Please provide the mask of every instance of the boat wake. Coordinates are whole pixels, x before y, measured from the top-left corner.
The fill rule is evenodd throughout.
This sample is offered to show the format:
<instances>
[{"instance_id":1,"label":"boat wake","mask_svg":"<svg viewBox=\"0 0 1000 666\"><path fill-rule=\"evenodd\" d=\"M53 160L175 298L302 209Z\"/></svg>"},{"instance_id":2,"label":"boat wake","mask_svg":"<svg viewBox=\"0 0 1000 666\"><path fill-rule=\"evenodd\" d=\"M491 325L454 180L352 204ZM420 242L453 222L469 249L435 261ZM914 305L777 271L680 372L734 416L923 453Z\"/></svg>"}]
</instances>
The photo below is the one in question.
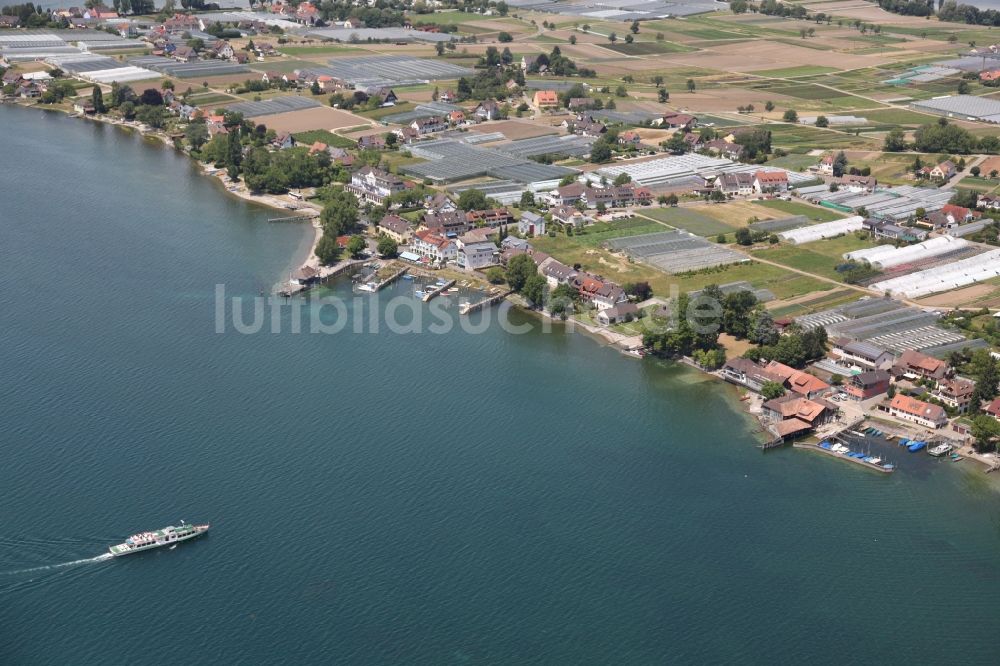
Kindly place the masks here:
<instances>
[{"instance_id":1,"label":"boat wake","mask_svg":"<svg viewBox=\"0 0 1000 666\"><path fill-rule=\"evenodd\" d=\"M109 560L113 558L112 553L104 553L95 557L75 560L54 564L1 572L2 575L15 575L28 573L49 571L91 563L101 562Z\"/></svg>"}]
</instances>

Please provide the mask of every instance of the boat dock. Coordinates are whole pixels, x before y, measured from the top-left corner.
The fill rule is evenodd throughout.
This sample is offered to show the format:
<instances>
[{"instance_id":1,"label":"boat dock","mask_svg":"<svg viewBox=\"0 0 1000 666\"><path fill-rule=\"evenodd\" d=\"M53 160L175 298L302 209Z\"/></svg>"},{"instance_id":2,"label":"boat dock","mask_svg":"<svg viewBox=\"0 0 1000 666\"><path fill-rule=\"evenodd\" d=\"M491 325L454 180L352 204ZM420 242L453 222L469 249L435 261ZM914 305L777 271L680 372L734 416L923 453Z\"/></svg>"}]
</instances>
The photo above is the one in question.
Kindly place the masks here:
<instances>
[{"instance_id":1,"label":"boat dock","mask_svg":"<svg viewBox=\"0 0 1000 666\"><path fill-rule=\"evenodd\" d=\"M509 290L488 296L481 300L474 303L466 303L461 306L460 310L460 314L465 315L482 308L490 306L500 302L506 298L506 296L513 292L512 290Z\"/></svg>"},{"instance_id":2,"label":"boat dock","mask_svg":"<svg viewBox=\"0 0 1000 666\"><path fill-rule=\"evenodd\" d=\"M309 213L311 214L298 215L285 217L270 218L267 221L271 223L296 222L309 221L315 218L319 214L315 213Z\"/></svg>"},{"instance_id":3,"label":"boat dock","mask_svg":"<svg viewBox=\"0 0 1000 666\"><path fill-rule=\"evenodd\" d=\"M883 473L892 473L896 467L889 465L885 465L869 462L862 458L853 457L832 449L823 447L819 444L814 444L799 442L793 444L793 448L800 449L805 449L817 451L839 459L857 464L869 469Z\"/></svg>"},{"instance_id":4,"label":"boat dock","mask_svg":"<svg viewBox=\"0 0 1000 666\"><path fill-rule=\"evenodd\" d=\"M434 288L426 291L422 299L423 302L427 302L431 300L454 285L457 281L453 279L451 280L447 280L440 284L435 284Z\"/></svg>"},{"instance_id":5,"label":"boat dock","mask_svg":"<svg viewBox=\"0 0 1000 666\"><path fill-rule=\"evenodd\" d=\"M375 292L380 291L394 282L408 272L409 268L404 267L375 285Z\"/></svg>"}]
</instances>

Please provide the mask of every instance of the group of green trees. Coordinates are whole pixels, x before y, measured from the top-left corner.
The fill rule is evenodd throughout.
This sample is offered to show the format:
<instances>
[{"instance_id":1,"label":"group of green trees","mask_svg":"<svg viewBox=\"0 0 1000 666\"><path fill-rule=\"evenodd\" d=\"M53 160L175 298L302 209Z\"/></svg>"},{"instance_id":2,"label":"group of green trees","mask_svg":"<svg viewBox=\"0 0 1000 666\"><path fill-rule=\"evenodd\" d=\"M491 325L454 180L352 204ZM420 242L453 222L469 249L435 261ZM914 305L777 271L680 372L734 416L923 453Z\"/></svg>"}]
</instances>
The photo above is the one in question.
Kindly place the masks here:
<instances>
[{"instance_id":1,"label":"group of green trees","mask_svg":"<svg viewBox=\"0 0 1000 666\"><path fill-rule=\"evenodd\" d=\"M340 251L337 241L337 237L354 233L358 228L360 216L358 201L356 197L342 188L328 186L319 194L324 203L320 218L323 234L316 248L316 254L322 263L329 265L335 263L339 257ZM349 244L348 249L352 255L357 255L363 249L364 240L358 237L362 245L359 249L353 238L349 241L354 244L354 249Z\"/></svg>"},{"instance_id":2,"label":"group of green trees","mask_svg":"<svg viewBox=\"0 0 1000 666\"><path fill-rule=\"evenodd\" d=\"M525 83L524 74L520 67L514 64L506 66L501 66L479 69L473 77L461 77L456 84L456 97L458 101L473 100L484 100L505 97L508 93L507 82L513 80L519 86L523 87Z\"/></svg>"},{"instance_id":3,"label":"group of green trees","mask_svg":"<svg viewBox=\"0 0 1000 666\"><path fill-rule=\"evenodd\" d=\"M675 358L681 356L691 356L697 352L701 352L702 360L713 366L718 359L718 327L717 310L701 299L694 301L685 293L671 300L669 317L653 316L654 324L643 333L643 345L654 355L666 358ZM706 358L704 352L713 352L711 358ZM724 353L719 367L724 362Z\"/></svg>"},{"instance_id":4,"label":"group of green trees","mask_svg":"<svg viewBox=\"0 0 1000 666\"><path fill-rule=\"evenodd\" d=\"M1000 11L993 9L981 9L972 5L960 4L953 0L948 0L943 3L939 0L936 15L942 21L991 26L1000 26ZM935 14L934 7L934 0L877 0L878 5L884 10L902 15L925 16L931 16Z\"/></svg>"},{"instance_id":5,"label":"group of green trees","mask_svg":"<svg viewBox=\"0 0 1000 666\"><path fill-rule=\"evenodd\" d=\"M762 344L747 351L743 357L756 361L764 359L776 361L795 368L802 368L806 363L823 357L826 353L827 334L823 326L812 330L804 331L793 326L771 344Z\"/></svg>"},{"instance_id":6,"label":"group of green trees","mask_svg":"<svg viewBox=\"0 0 1000 666\"><path fill-rule=\"evenodd\" d=\"M1000 137L991 134L978 137L962 127L952 124L942 117L935 122L923 125L915 131L912 145L908 143L902 130L898 129L891 130L885 137L883 149L887 152L902 152L912 148L918 152L935 153L943 152L959 154L981 153L990 154L1000 153Z\"/></svg>"},{"instance_id":7,"label":"group of green trees","mask_svg":"<svg viewBox=\"0 0 1000 666\"><path fill-rule=\"evenodd\" d=\"M544 303L548 291L546 279L538 272L536 263L530 255L520 254L511 258L506 268L506 280L511 289L520 294L536 307L541 307Z\"/></svg>"},{"instance_id":8,"label":"group of green trees","mask_svg":"<svg viewBox=\"0 0 1000 666\"><path fill-rule=\"evenodd\" d=\"M589 68L579 68L572 59L562 55L561 50L558 46L554 46L552 50L548 55L544 54L540 54L534 62L530 65L527 70L529 74L534 74L538 72L542 66L546 66L548 73L558 76L577 76L585 78L592 78L596 77L596 71Z\"/></svg>"}]
</instances>

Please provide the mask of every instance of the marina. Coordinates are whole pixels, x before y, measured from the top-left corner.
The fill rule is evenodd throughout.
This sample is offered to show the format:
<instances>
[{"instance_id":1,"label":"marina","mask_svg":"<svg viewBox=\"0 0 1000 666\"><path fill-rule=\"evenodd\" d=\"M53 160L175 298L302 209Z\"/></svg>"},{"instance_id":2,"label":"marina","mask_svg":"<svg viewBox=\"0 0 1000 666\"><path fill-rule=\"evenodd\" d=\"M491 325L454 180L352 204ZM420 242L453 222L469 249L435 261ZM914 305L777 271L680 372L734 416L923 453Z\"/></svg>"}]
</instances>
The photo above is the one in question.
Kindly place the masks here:
<instances>
[{"instance_id":1,"label":"marina","mask_svg":"<svg viewBox=\"0 0 1000 666\"><path fill-rule=\"evenodd\" d=\"M891 473L896 470L893 464L884 462L881 458L852 450L842 444L825 441L816 444L797 442L793 444L794 448L818 451L833 457L860 465L866 468L883 473Z\"/></svg>"}]
</instances>

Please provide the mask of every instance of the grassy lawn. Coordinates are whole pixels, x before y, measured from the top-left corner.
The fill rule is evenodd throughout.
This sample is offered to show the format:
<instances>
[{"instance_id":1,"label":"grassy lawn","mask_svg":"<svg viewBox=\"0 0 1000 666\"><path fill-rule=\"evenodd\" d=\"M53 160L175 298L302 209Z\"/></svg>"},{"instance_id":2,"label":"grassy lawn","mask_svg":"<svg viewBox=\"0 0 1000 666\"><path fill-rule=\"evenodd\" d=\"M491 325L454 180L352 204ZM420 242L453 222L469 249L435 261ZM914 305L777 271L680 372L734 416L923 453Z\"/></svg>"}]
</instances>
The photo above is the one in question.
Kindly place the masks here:
<instances>
[{"instance_id":1,"label":"grassy lawn","mask_svg":"<svg viewBox=\"0 0 1000 666\"><path fill-rule=\"evenodd\" d=\"M758 220L774 219L780 217L786 217L786 215L777 211L764 210L753 202L742 200L735 200L724 203L707 205L699 207L699 211L703 214L714 218L734 229L746 226L754 217Z\"/></svg>"},{"instance_id":2,"label":"grassy lawn","mask_svg":"<svg viewBox=\"0 0 1000 666\"><path fill-rule=\"evenodd\" d=\"M978 192L990 192L999 185L997 181L979 177L967 176L960 181L960 183L962 188L975 190Z\"/></svg>"},{"instance_id":3,"label":"grassy lawn","mask_svg":"<svg viewBox=\"0 0 1000 666\"><path fill-rule=\"evenodd\" d=\"M204 93L195 93L191 95L188 100L190 104L198 106L225 103L235 101L241 101L237 98L226 94L213 92L208 92Z\"/></svg>"},{"instance_id":4,"label":"grassy lawn","mask_svg":"<svg viewBox=\"0 0 1000 666\"><path fill-rule=\"evenodd\" d=\"M342 148L356 148L356 141L334 134L326 130L312 130L293 134L296 141L301 144L310 145L318 141L333 147Z\"/></svg>"},{"instance_id":5,"label":"grassy lawn","mask_svg":"<svg viewBox=\"0 0 1000 666\"><path fill-rule=\"evenodd\" d=\"M804 203L793 201L777 200L753 201L753 205L781 212L789 216L796 215L803 215L813 220L823 222L841 219L845 216L842 213L828 209L819 207Z\"/></svg>"},{"instance_id":6,"label":"grassy lawn","mask_svg":"<svg viewBox=\"0 0 1000 666\"><path fill-rule=\"evenodd\" d=\"M831 285L809 277L797 275L778 267L751 261L689 274L671 275L645 264L631 262L591 243L593 239L577 235L570 237L560 234L555 238L546 236L533 239L532 243L536 249L549 254L567 265L580 264L584 269L601 275L620 284L639 281L648 281L657 295L669 296L674 285L681 292L696 291L710 284L721 284L745 280L759 288L768 288L779 298L790 298L817 291L829 290Z\"/></svg>"},{"instance_id":7,"label":"grassy lawn","mask_svg":"<svg viewBox=\"0 0 1000 666\"><path fill-rule=\"evenodd\" d=\"M799 66L769 70L765 70L754 72L754 74L768 77L783 78L807 76L829 73L839 71L838 68L812 65Z\"/></svg>"},{"instance_id":8,"label":"grassy lawn","mask_svg":"<svg viewBox=\"0 0 1000 666\"><path fill-rule=\"evenodd\" d=\"M834 268L844 261L842 257L843 253L874 246L872 241L859 239L852 233L843 236L800 245L783 245L752 251L752 255L831 279L841 280L841 276Z\"/></svg>"},{"instance_id":9,"label":"grassy lawn","mask_svg":"<svg viewBox=\"0 0 1000 666\"><path fill-rule=\"evenodd\" d=\"M608 240L615 238L667 231L662 225L644 218L633 218L609 223L598 222L587 227L582 231L575 232L573 236L558 233L555 238L547 237L534 239L533 244L542 241L547 242L551 248L568 249L579 247L596 247Z\"/></svg>"},{"instance_id":10,"label":"grassy lawn","mask_svg":"<svg viewBox=\"0 0 1000 666\"><path fill-rule=\"evenodd\" d=\"M733 228L717 219L710 217L690 208L668 207L666 208L645 208L638 210L639 214L670 225L677 228L686 230L700 236L713 236L718 234L731 232Z\"/></svg>"},{"instance_id":11,"label":"grassy lawn","mask_svg":"<svg viewBox=\"0 0 1000 666\"><path fill-rule=\"evenodd\" d=\"M785 156L771 159L766 164L778 167L793 171L802 171L809 167L814 165L818 162L818 158L807 155L790 154Z\"/></svg>"}]
</instances>

